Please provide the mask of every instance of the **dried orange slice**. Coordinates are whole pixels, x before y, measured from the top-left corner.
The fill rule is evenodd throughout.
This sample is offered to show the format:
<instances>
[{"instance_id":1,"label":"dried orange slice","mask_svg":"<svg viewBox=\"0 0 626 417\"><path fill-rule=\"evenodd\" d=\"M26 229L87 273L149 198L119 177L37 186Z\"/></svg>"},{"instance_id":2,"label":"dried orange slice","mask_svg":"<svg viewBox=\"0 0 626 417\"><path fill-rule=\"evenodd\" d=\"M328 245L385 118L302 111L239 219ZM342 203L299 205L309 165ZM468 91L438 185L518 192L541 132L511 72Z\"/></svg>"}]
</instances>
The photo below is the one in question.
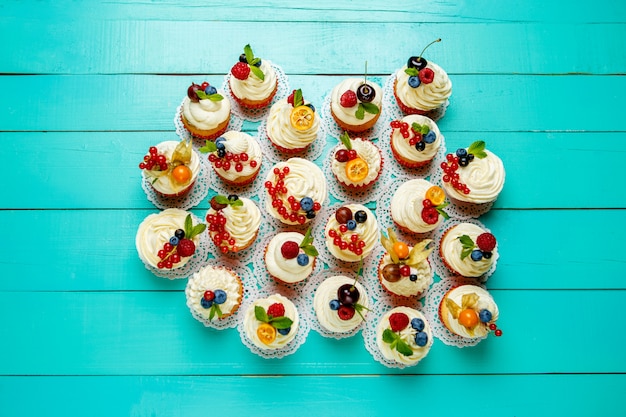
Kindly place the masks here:
<instances>
[{"instance_id":1,"label":"dried orange slice","mask_svg":"<svg viewBox=\"0 0 626 417\"><path fill-rule=\"evenodd\" d=\"M275 340L276 336L276 329L268 323L262 323L257 330L257 335L262 343L269 345Z\"/></svg>"},{"instance_id":2,"label":"dried orange slice","mask_svg":"<svg viewBox=\"0 0 626 417\"><path fill-rule=\"evenodd\" d=\"M302 131L308 129L312 126L314 121L315 115L314 111L309 107L305 105L302 105L295 108L291 111L290 120L292 126L297 130Z\"/></svg>"},{"instance_id":3,"label":"dried orange slice","mask_svg":"<svg viewBox=\"0 0 626 417\"><path fill-rule=\"evenodd\" d=\"M191 169L185 165L177 165L172 171L172 178L179 184L184 184L188 183L191 179L192 175Z\"/></svg>"},{"instance_id":4,"label":"dried orange slice","mask_svg":"<svg viewBox=\"0 0 626 417\"><path fill-rule=\"evenodd\" d=\"M350 181L354 182L358 182L363 180L367 177L369 170L367 162L360 157L356 157L355 159L350 160L346 163L345 170L347 176Z\"/></svg>"},{"instance_id":5,"label":"dried orange slice","mask_svg":"<svg viewBox=\"0 0 626 417\"><path fill-rule=\"evenodd\" d=\"M445 199L445 194L443 189L437 186L433 186L428 189L426 193L425 198L430 200L434 206L442 205Z\"/></svg>"}]
</instances>

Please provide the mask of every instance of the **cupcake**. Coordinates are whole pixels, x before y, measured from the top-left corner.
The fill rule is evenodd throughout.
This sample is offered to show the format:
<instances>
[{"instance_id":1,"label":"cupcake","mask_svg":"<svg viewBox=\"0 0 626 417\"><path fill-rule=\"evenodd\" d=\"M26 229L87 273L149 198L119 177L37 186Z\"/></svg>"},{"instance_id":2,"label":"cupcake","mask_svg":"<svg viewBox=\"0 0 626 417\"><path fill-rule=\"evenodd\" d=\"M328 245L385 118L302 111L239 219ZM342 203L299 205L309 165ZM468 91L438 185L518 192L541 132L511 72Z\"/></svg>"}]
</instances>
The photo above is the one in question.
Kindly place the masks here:
<instances>
[{"instance_id":1,"label":"cupcake","mask_svg":"<svg viewBox=\"0 0 626 417\"><path fill-rule=\"evenodd\" d=\"M229 269L217 266L207 265L188 278L187 285L185 291L188 306L193 316L200 321L207 324L218 321L230 316L236 312L240 306L243 299L243 285L239 276Z\"/></svg>"},{"instance_id":2,"label":"cupcake","mask_svg":"<svg viewBox=\"0 0 626 417\"><path fill-rule=\"evenodd\" d=\"M192 136L202 139L212 140L225 132L230 121L231 109L230 101L218 92L216 88L207 82L204 82L200 85L192 83L187 92L187 97L185 97L182 104L180 117L182 123L186 130L190 132Z\"/></svg>"},{"instance_id":3,"label":"cupcake","mask_svg":"<svg viewBox=\"0 0 626 417\"><path fill-rule=\"evenodd\" d=\"M502 331L498 329L496 324L499 314L498 308L490 294L484 289L478 286L470 285L460 285L447 292L442 299L439 308L439 317L446 328L452 333L461 337L473 339L486 337L491 330L497 336L502 335Z\"/></svg>"},{"instance_id":4,"label":"cupcake","mask_svg":"<svg viewBox=\"0 0 626 417\"><path fill-rule=\"evenodd\" d=\"M390 206L391 217L394 222L401 230L411 233L428 233L440 226L443 220L449 218L448 214L443 210L448 204L445 200L445 194L442 188L438 187L423 179L413 179L405 182L400 185L393 195Z\"/></svg>"},{"instance_id":5,"label":"cupcake","mask_svg":"<svg viewBox=\"0 0 626 417\"><path fill-rule=\"evenodd\" d=\"M318 287L315 292L313 304L316 316L321 326L329 332L338 333L349 333L353 331L363 323L370 306L366 290L362 285L353 278L341 275L325 278Z\"/></svg>"},{"instance_id":6,"label":"cupcake","mask_svg":"<svg viewBox=\"0 0 626 417\"><path fill-rule=\"evenodd\" d=\"M424 315L417 310L407 307L400 306L392 309L382 316L376 328L376 343L381 354L388 361L407 366L411 366L415 365L427 355L432 345L433 341L432 330Z\"/></svg>"},{"instance_id":7,"label":"cupcake","mask_svg":"<svg viewBox=\"0 0 626 417\"><path fill-rule=\"evenodd\" d=\"M200 239L199 235L206 229L206 225L201 223L194 225L191 215L185 211L174 208L170 208L146 217L139 226L136 236L136 246L140 259L147 265L153 268L164 269L174 269L183 267L193 256Z\"/></svg>"},{"instance_id":8,"label":"cupcake","mask_svg":"<svg viewBox=\"0 0 626 417\"><path fill-rule=\"evenodd\" d=\"M502 190L505 179L505 171L501 159L496 155L485 149L485 141L475 141L467 148L458 148L455 154L446 154L446 161L441 164L444 173L442 185L448 196L454 204L482 204L494 202Z\"/></svg>"},{"instance_id":9,"label":"cupcake","mask_svg":"<svg viewBox=\"0 0 626 417\"><path fill-rule=\"evenodd\" d=\"M383 288L390 293L396 295L406 297L418 296L428 288L432 282L433 274L428 258L433 249L430 246L432 240L428 239L420 242L412 247L398 240L394 232L388 228L388 238L381 233L381 243L386 251L379 263L378 270L379 279Z\"/></svg>"},{"instance_id":10,"label":"cupcake","mask_svg":"<svg viewBox=\"0 0 626 417\"><path fill-rule=\"evenodd\" d=\"M330 103L330 108L332 117L341 129L357 133L362 132L373 127L379 118L382 104L382 90L380 86L376 84L360 78L347 78L332 89Z\"/></svg>"},{"instance_id":11,"label":"cupcake","mask_svg":"<svg viewBox=\"0 0 626 417\"><path fill-rule=\"evenodd\" d=\"M325 228L326 245L331 254L342 261L351 262L356 262L368 256L374 248L377 242L378 236L378 225L375 217L369 209L360 204L348 204L339 208L329 218Z\"/></svg>"},{"instance_id":12,"label":"cupcake","mask_svg":"<svg viewBox=\"0 0 626 417\"><path fill-rule=\"evenodd\" d=\"M229 84L232 96L238 104L245 108L252 109L262 108L268 106L276 93L278 86L277 76L269 60L262 60L254 55L250 45L244 46L244 54L240 54L239 61L231 69L231 75L229 78Z\"/></svg>"},{"instance_id":13,"label":"cupcake","mask_svg":"<svg viewBox=\"0 0 626 417\"><path fill-rule=\"evenodd\" d=\"M225 254L229 252L237 252L249 248L257 238L261 221L261 215L260 211L253 201L247 198L231 195L227 197L218 195L210 199L210 208L207 213L206 218L208 225L209 235L214 244Z\"/></svg>"},{"instance_id":14,"label":"cupcake","mask_svg":"<svg viewBox=\"0 0 626 417\"><path fill-rule=\"evenodd\" d=\"M422 55L426 48L421 53L418 57L413 56L408 59L407 64L398 70L395 75L394 93L398 106L404 113L409 114L435 115L437 110L442 109L446 104L452 92L452 84L446 72L439 66L431 61L427 61ZM434 42L439 42L439 39Z\"/></svg>"},{"instance_id":15,"label":"cupcake","mask_svg":"<svg viewBox=\"0 0 626 417\"><path fill-rule=\"evenodd\" d=\"M166 141L149 148L149 153L145 155L143 161L139 164L144 180L148 181L154 190L159 194L166 197L177 197L185 195L192 189L199 174L201 169L199 156L193 149L190 141Z\"/></svg>"},{"instance_id":16,"label":"cupcake","mask_svg":"<svg viewBox=\"0 0 626 417\"><path fill-rule=\"evenodd\" d=\"M318 253L317 249L313 245L313 238L311 234L311 229L308 229L305 236L298 232L282 232L275 235L270 241L265 249L264 260L267 270L274 279L291 284L300 282L307 278L313 271Z\"/></svg>"},{"instance_id":17,"label":"cupcake","mask_svg":"<svg viewBox=\"0 0 626 417\"><path fill-rule=\"evenodd\" d=\"M277 163L268 174L264 185L268 196L265 207L270 215L285 224L291 225L304 224L310 222L320 210L327 197L327 190L326 181L321 169L311 162L301 158L294 157L282 162Z\"/></svg>"},{"instance_id":18,"label":"cupcake","mask_svg":"<svg viewBox=\"0 0 626 417\"><path fill-rule=\"evenodd\" d=\"M313 105L305 101L303 97L300 89L293 91L291 95L284 99L279 100L271 106L266 125L267 135L271 143L279 150L284 153L291 154L300 152L305 150L316 140L320 126L320 121Z\"/></svg>"},{"instance_id":19,"label":"cupcake","mask_svg":"<svg viewBox=\"0 0 626 417\"><path fill-rule=\"evenodd\" d=\"M380 150L372 142L359 138L351 139L346 132L340 138L341 143L335 147L331 154L332 155L330 163L331 170L338 182L344 186L350 188L363 189L373 184L378 178L382 171L382 158Z\"/></svg>"},{"instance_id":20,"label":"cupcake","mask_svg":"<svg viewBox=\"0 0 626 417\"><path fill-rule=\"evenodd\" d=\"M418 115L409 115L400 120L395 120L390 123L392 130L390 140L390 144L393 156L403 166L409 168L417 168L428 165L436 156L443 141L443 137L434 121L426 116Z\"/></svg>"},{"instance_id":21,"label":"cupcake","mask_svg":"<svg viewBox=\"0 0 626 417\"><path fill-rule=\"evenodd\" d=\"M247 338L257 347L264 350L272 350L284 348L292 341L297 333L300 322L298 312L295 305L287 298L279 294L275 294L266 298L262 298L253 302L247 310L244 317L243 322L244 331Z\"/></svg>"},{"instance_id":22,"label":"cupcake","mask_svg":"<svg viewBox=\"0 0 626 417\"><path fill-rule=\"evenodd\" d=\"M208 159L217 175L226 183L231 185L240 186L249 184L255 180L261 167L263 157L260 145L255 138L243 132L237 131L228 131L218 138L213 142L207 141L205 146L199 149L203 153L209 153Z\"/></svg>"},{"instance_id":23,"label":"cupcake","mask_svg":"<svg viewBox=\"0 0 626 417\"><path fill-rule=\"evenodd\" d=\"M445 231L442 237L439 250L441 259L446 267L456 274L466 277L479 277L487 273L492 267L499 257L496 239L492 234L473 223L460 223Z\"/></svg>"}]
</instances>

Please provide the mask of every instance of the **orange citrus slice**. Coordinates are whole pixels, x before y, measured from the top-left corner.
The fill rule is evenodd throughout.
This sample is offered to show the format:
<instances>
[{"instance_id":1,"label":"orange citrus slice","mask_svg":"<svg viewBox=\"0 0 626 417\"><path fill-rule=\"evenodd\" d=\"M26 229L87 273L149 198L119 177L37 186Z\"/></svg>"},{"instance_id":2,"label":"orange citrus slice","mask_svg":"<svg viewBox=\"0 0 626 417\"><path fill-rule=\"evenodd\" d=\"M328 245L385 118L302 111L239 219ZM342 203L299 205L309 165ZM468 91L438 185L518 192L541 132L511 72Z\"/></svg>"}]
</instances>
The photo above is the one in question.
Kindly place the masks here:
<instances>
[{"instance_id":1,"label":"orange citrus slice","mask_svg":"<svg viewBox=\"0 0 626 417\"><path fill-rule=\"evenodd\" d=\"M479 319L478 315L475 310L471 309L464 309L459 314L458 320L460 324L469 329L473 328L479 323Z\"/></svg>"},{"instance_id":2,"label":"orange citrus slice","mask_svg":"<svg viewBox=\"0 0 626 417\"><path fill-rule=\"evenodd\" d=\"M359 157L350 160L346 163L345 170L347 176L350 181L354 182L358 182L363 180L367 177L369 170L368 165L365 160Z\"/></svg>"},{"instance_id":3,"label":"orange citrus slice","mask_svg":"<svg viewBox=\"0 0 626 417\"><path fill-rule=\"evenodd\" d=\"M276 337L276 329L268 323L262 323L257 330L257 335L262 343L268 345L274 341Z\"/></svg>"},{"instance_id":4,"label":"orange citrus slice","mask_svg":"<svg viewBox=\"0 0 626 417\"><path fill-rule=\"evenodd\" d=\"M437 186L433 186L428 189L426 193L425 198L430 200L434 206L436 206L440 205L444 202L445 198L445 194L443 189Z\"/></svg>"},{"instance_id":5,"label":"orange citrus slice","mask_svg":"<svg viewBox=\"0 0 626 417\"><path fill-rule=\"evenodd\" d=\"M185 165L177 165L172 171L172 178L179 184L184 184L190 181L192 176L191 169Z\"/></svg>"},{"instance_id":6,"label":"orange citrus slice","mask_svg":"<svg viewBox=\"0 0 626 417\"><path fill-rule=\"evenodd\" d=\"M310 128L313 124L315 116L314 112L309 106L302 105L295 108L291 111L290 120L292 126L297 130L302 131Z\"/></svg>"}]
</instances>

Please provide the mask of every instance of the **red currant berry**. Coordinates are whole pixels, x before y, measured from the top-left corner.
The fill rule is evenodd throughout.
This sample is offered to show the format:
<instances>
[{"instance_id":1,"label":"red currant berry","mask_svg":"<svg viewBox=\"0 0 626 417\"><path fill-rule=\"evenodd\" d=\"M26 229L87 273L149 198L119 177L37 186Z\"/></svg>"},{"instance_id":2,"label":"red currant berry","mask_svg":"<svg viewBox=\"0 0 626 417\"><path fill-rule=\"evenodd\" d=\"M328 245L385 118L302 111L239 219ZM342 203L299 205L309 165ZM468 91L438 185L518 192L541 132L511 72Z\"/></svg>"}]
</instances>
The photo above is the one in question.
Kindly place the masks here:
<instances>
[{"instance_id":1,"label":"red currant berry","mask_svg":"<svg viewBox=\"0 0 626 417\"><path fill-rule=\"evenodd\" d=\"M498 337L502 336L502 330L498 329L496 330L495 330L494 334L496 334L494 335Z\"/></svg>"},{"instance_id":2,"label":"red currant berry","mask_svg":"<svg viewBox=\"0 0 626 417\"><path fill-rule=\"evenodd\" d=\"M402 265L400 268L400 272L401 276L405 276L405 277L410 275L410 267L407 265Z\"/></svg>"}]
</instances>

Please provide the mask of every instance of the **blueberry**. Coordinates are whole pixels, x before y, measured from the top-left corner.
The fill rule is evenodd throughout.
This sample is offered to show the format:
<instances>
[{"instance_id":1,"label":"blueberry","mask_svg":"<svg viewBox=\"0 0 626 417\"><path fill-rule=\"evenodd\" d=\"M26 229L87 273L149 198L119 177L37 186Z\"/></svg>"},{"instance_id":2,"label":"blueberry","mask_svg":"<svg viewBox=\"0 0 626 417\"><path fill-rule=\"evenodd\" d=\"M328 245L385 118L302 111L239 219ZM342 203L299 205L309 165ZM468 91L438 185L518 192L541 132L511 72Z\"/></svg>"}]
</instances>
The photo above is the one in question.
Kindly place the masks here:
<instances>
[{"instance_id":1,"label":"blueberry","mask_svg":"<svg viewBox=\"0 0 626 417\"><path fill-rule=\"evenodd\" d=\"M177 229L174 234L178 239L183 239L185 237L185 233L183 229Z\"/></svg>"},{"instance_id":2,"label":"blueberry","mask_svg":"<svg viewBox=\"0 0 626 417\"><path fill-rule=\"evenodd\" d=\"M224 150L225 148L225 146L223 142L225 142L225 139L222 137L220 137L215 141L216 147L219 150Z\"/></svg>"},{"instance_id":3,"label":"blueberry","mask_svg":"<svg viewBox=\"0 0 626 417\"><path fill-rule=\"evenodd\" d=\"M291 327L287 327L289 328L279 329L277 329L277 332L282 335L285 336L291 331Z\"/></svg>"},{"instance_id":4,"label":"blueberry","mask_svg":"<svg viewBox=\"0 0 626 417\"><path fill-rule=\"evenodd\" d=\"M415 88L417 88L421 83L418 76L410 76L408 79L408 83L410 87Z\"/></svg>"},{"instance_id":5,"label":"blueberry","mask_svg":"<svg viewBox=\"0 0 626 417\"><path fill-rule=\"evenodd\" d=\"M363 223L367 221L367 213L363 210L359 210L354 214L354 218L357 223Z\"/></svg>"},{"instance_id":6,"label":"blueberry","mask_svg":"<svg viewBox=\"0 0 626 417\"><path fill-rule=\"evenodd\" d=\"M467 156L462 156L458 158L458 163L460 167L464 167L468 166L469 162L469 160Z\"/></svg>"},{"instance_id":7,"label":"blueberry","mask_svg":"<svg viewBox=\"0 0 626 417\"><path fill-rule=\"evenodd\" d=\"M481 322L486 323L490 322L492 319L492 314L489 310L485 309L481 309L479 313L479 317Z\"/></svg>"},{"instance_id":8,"label":"blueberry","mask_svg":"<svg viewBox=\"0 0 626 417\"><path fill-rule=\"evenodd\" d=\"M411 321L411 327L419 332L423 331L425 325L424 321L420 318L413 318Z\"/></svg>"},{"instance_id":9,"label":"blueberry","mask_svg":"<svg viewBox=\"0 0 626 417\"><path fill-rule=\"evenodd\" d=\"M464 148L458 148L456 151L456 156L460 157L467 156L468 154L466 149Z\"/></svg>"},{"instance_id":10,"label":"blueberry","mask_svg":"<svg viewBox=\"0 0 626 417\"><path fill-rule=\"evenodd\" d=\"M239 62L246 63L247 63L247 59L245 53L242 53L239 57Z\"/></svg>"},{"instance_id":11,"label":"blueberry","mask_svg":"<svg viewBox=\"0 0 626 417\"><path fill-rule=\"evenodd\" d=\"M259 67L261 66L262 62L261 58L260 60L259 58L258 62L255 63L254 66Z\"/></svg>"},{"instance_id":12,"label":"blueberry","mask_svg":"<svg viewBox=\"0 0 626 417\"><path fill-rule=\"evenodd\" d=\"M488 259L490 259L492 256L492 252L488 251L484 251L482 252L483 258Z\"/></svg>"},{"instance_id":13,"label":"blueberry","mask_svg":"<svg viewBox=\"0 0 626 417\"><path fill-rule=\"evenodd\" d=\"M470 255L472 260L475 261L479 261L483 258L483 254L482 251L478 250L473 250Z\"/></svg>"},{"instance_id":14,"label":"blueberry","mask_svg":"<svg viewBox=\"0 0 626 417\"><path fill-rule=\"evenodd\" d=\"M306 217L308 219L313 219L316 215L316 214L314 210L309 210L308 212L307 210Z\"/></svg>"},{"instance_id":15,"label":"blueberry","mask_svg":"<svg viewBox=\"0 0 626 417\"><path fill-rule=\"evenodd\" d=\"M468 160L471 161L473 160L475 156L474 155L474 154L469 153L468 156Z\"/></svg>"},{"instance_id":16,"label":"blueberry","mask_svg":"<svg viewBox=\"0 0 626 417\"><path fill-rule=\"evenodd\" d=\"M217 304L222 304L226 301L227 295L223 290L222 290L219 289L214 291L215 297L214 302Z\"/></svg>"},{"instance_id":17,"label":"blueberry","mask_svg":"<svg viewBox=\"0 0 626 417\"><path fill-rule=\"evenodd\" d=\"M309 106L307 107L311 108L311 110L315 112L315 108L313 104L309 103L304 105Z\"/></svg>"},{"instance_id":18,"label":"blueberry","mask_svg":"<svg viewBox=\"0 0 626 417\"><path fill-rule=\"evenodd\" d=\"M418 346L423 347L428 343L428 336L425 332L421 331L415 335L415 342Z\"/></svg>"},{"instance_id":19,"label":"blueberry","mask_svg":"<svg viewBox=\"0 0 626 417\"><path fill-rule=\"evenodd\" d=\"M213 86L210 85L205 89L205 93L208 95L216 94L217 93L217 89Z\"/></svg>"},{"instance_id":20,"label":"blueberry","mask_svg":"<svg viewBox=\"0 0 626 417\"><path fill-rule=\"evenodd\" d=\"M423 136L423 141L428 144L434 143L436 139L436 135L434 131L431 130Z\"/></svg>"},{"instance_id":21,"label":"blueberry","mask_svg":"<svg viewBox=\"0 0 626 417\"><path fill-rule=\"evenodd\" d=\"M306 254L302 253L297 256L297 261L298 265L302 266L306 266L309 262L309 256Z\"/></svg>"},{"instance_id":22,"label":"blueberry","mask_svg":"<svg viewBox=\"0 0 626 417\"><path fill-rule=\"evenodd\" d=\"M415 144L415 149L420 152L425 150L426 144L424 141L420 141Z\"/></svg>"},{"instance_id":23,"label":"blueberry","mask_svg":"<svg viewBox=\"0 0 626 417\"><path fill-rule=\"evenodd\" d=\"M300 205L301 209L307 212L311 210L312 210L314 202L313 202L312 198L308 197L303 197L300 202Z\"/></svg>"},{"instance_id":24,"label":"blueberry","mask_svg":"<svg viewBox=\"0 0 626 417\"><path fill-rule=\"evenodd\" d=\"M225 149L218 149L217 154L219 158L224 158L226 154L226 153Z\"/></svg>"},{"instance_id":25,"label":"blueberry","mask_svg":"<svg viewBox=\"0 0 626 417\"><path fill-rule=\"evenodd\" d=\"M329 307L330 305L331 310L335 310L335 311L339 309L340 305L341 305L339 301L335 299L334 299L329 302Z\"/></svg>"},{"instance_id":26,"label":"blueberry","mask_svg":"<svg viewBox=\"0 0 626 417\"><path fill-rule=\"evenodd\" d=\"M409 277L410 281L414 282L417 281L418 277L416 274L411 274Z\"/></svg>"},{"instance_id":27,"label":"blueberry","mask_svg":"<svg viewBox=\"0 0 626 417\"><path fill-rule=\"evenodd\" d=\"M357 222L353 219L351 219L347 221L346 225L349 231L350 230L354 230L356 228L357 224Z\"/></svg>"},{"instance_id":28,"label":"blueberry","mask_svg":"<svg viewBox=\"0 0 626 417\"><path fill-rule=\"evenodd\" d=\"M200 303L203 308L207 309L211 307L213 303L213 301L210 301L206 300L204 297L200 299Z\"/></svg>"},{"instance_id":29,"label":"blueberry","mask_svg":"<svg viewBox=\"0 0 626 417\"><path fill-rule=\"evenodd\" d=\"M238 195L232 194L228 196L228 200L231 201L235 201L239 199Z\"/></svg>"},{"instance_id":30,"label":"blueberry","mask_svg":"<svg viewBox=\"0 0 626 417\"><path fill-rule=\"evenodd\" d=\"M175 246L178 245L179 242L179 238L175 236L174 236L172 237L171 237L169 241L171 245Z\"/></svg>"}]
</instances>

